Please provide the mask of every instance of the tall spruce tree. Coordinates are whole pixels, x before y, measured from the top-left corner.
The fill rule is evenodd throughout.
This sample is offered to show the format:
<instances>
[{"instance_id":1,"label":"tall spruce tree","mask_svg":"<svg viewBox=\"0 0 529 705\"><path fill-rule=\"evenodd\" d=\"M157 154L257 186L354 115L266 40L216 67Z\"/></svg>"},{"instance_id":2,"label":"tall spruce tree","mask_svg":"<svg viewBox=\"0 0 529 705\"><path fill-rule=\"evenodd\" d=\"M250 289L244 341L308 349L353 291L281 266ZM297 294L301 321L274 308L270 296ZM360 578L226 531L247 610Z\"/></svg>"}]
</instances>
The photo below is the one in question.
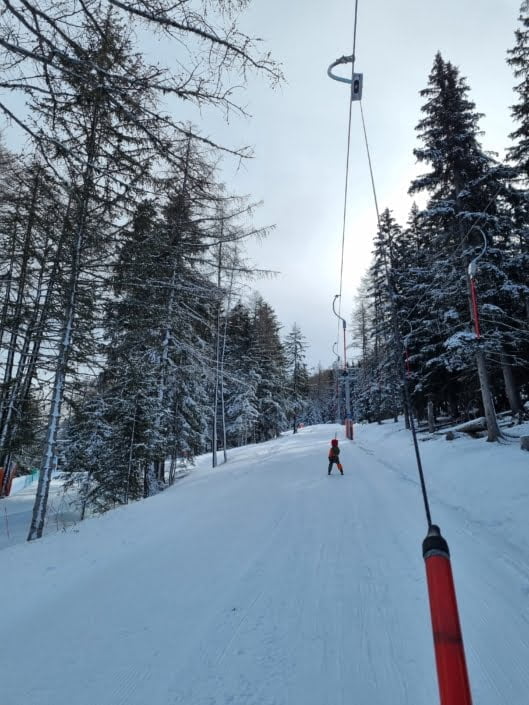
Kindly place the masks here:
<instances>
[{"instance_id":1,"label":"tall spruce tree","mask_svg":"<svg viewBox=\"0 0 529 705\"><path fill-rule=\"evenodd\" d=\"M401 236L401 230L388 208L381 213L377 232L374 242L373 262L370 273L371 292L374 316L372 333L374 342L373 346L376 400L374 405L377 409L378 419L393 416L397 421L399 411L404 405L401 391L402 381L400 376L401 358L400 341L396 335L395 327L398 315L397 284L396 272L399 266L398 253Z\"/></svg>"},{"instance_id":2,"label":"tall spruce tree","mask_svg":"<svg viewBox=\"0 0 529 705\"><path fill-rule=\"evenodd\" d=\"M315 373L309 376L308 381L307 407L305 412L307 423L311 424L330 423L336 421L336 379L334 370L329 370L323 369L320 364Z\"/></svg>"},{"instance_id":3,"label":"tall spruce tree","mask_svg":"<svg viewBox=\"0 0 529 705\"><path fill-rule=\"evenodd\" d=\"M308 373L305 361L305 355L307 348L306 340L298 326L294 323L290 332L286 337L284 341L284 346L285 358L289 380L290 393L288 401L288 407L287 414L293 429L296 434L299 417L302 416L308 392Z\"/></svg>"},{"instance_id":4,"label":"tall spruce tree","mask_svg":"<svg viewBox=\"0 0 529 705\"><path fill-rule=\"evenodd\" d=\"M248 306L239 301L230 311L227 318L226 362L225 376L226 382L226 416L227 438L228 445L232 447L246 444L255 437L255 428L259 414L257 394L257 389L260 376L252 357L252 313Z\"/></svg>"},{"instance_id":5,"label":"tall spruce tree","mask_svg":"<svg viewBox=\"0 0 529 705\"><path fill-rule=\"evenodd\" d=\"M514 89L519 101L510 108L517 127L510 135L512 143L507 152L518 178L511 191L511 201L514 225L514 232L510 242L509 276L511 281L509 292L516 305L514 313L517 320L522 322L521 328L527 332L529 319L529 208L527 195L529 184L529 2L525 0L521 5L519 18L520 26L515 32L515 45L508 53L508 61L518 82ZM507 342L506 349L518 358L514 363L518 377L523 379L526 385L529 381L527 373L527 362L529 355L527 340L522 341L518 340L516 344L512 340ZM513 391L508 395L511 408L522 413L521 400L514 385L505 385ZM504 365L504 373L509 374L509 367Z\"/></svg>"},{"instance_id":6,"label":"tall spruce tree","mask_svg":"<svg viewBox=\"0 0 529 705\"><path fill-rule=\"evenodd\" d=\"M111 426L113 432L108 433L109 457L120 457L120 463L114 463L113 472L93 479L99 486L99 493L105 495L108 485L120 487L119 497L126 501L137 498L132 488L140 488L143 496L152 495L166 483L165 461L168 456L187 457L204 448L207 425L207 382L211 359L210 351L211 337L209 323L212 312L210 300L214 286L201 271L201 253L206 249L205 234L198 225L197 199L192 196L189 151L186 146L187 159L184 174L168 184L163 203L146 202L139 205L131 229L122 233L120 250L113 279L114 299L109 302L106 324L108 343L100 384L107 410L101 424ZM131 472L142 480L131 484ZM90 497L96 497L95 487L89 487Z\"/></svg>"},{"instance_id":7,"label":"tall spruce tree","mask_svg":"<svg viewBox=\"0 0 529 705\"><path fill-rule=\"evenodd\" d=\"M515 77L519 82L514 89L519 101L511 109L512 116L517 126L510 136L514 143L508 150L508 157L517 167L521 175L527 180L529 179L529 0L524 0L521 5L518 19L521 26L515 30L515 46L508 51L508 63L512 68Z\"/></svg>"},{"instance_id":8,"label":"tall spruce tree","mask_svg":"<svg viewBox=\"0 0 529 705\"><path fill-rule=\"evenodd\" d=\"M254 302L252 316L252 336L250 352L253 369L258 377L256 393L258 408L258 416L255 428L256 441L269 440L278 436L281 431L285 430L288 424L286 414L287 398L286 375L286 364L283 346L280 339L280 326L275 313L271 306L258 295Z\"/></svg>"},{"instance_id":9,"label":"tall spruce tree","mask_svg":"<svg viewBox=\"0 0 529 705\"><path fill-rule=\"evenodd\" d=\"M430 166L430 170L412 182L409 193L426 191L430 198L425 217L435 224L438 235L430 253L433 291L442 283L442 292L433 308L444 321L452 312L463 324L455 334L444 340L445 353L439 357L444 367L469 367L472 357L476 360L482 402L487 422L488 441L496 441L500 434L496 418L484 345L472 335L463 322L474 316L470 300L470 283L466 269L474 254L479 251L474 226L478 220L487 231L490 241L499 228L494 201L499 192L503 176L500 169L490 156L484 153L478 140L478 124L480 116L468 96L468 87L456 68L438 53L435 58L428 85L421 93L426 100L422 108L423 116L416 129L423 145L413 151L419 161Z\"/></svg>"}]
</instances>

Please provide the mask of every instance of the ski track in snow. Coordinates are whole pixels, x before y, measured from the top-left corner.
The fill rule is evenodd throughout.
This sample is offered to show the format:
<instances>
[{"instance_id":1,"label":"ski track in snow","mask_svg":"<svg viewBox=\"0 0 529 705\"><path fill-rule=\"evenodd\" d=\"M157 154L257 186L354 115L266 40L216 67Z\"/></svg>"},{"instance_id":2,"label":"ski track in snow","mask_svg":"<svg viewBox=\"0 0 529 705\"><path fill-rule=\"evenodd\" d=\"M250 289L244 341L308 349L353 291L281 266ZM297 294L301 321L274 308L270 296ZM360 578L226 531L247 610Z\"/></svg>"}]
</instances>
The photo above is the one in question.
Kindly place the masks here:
<instances>
[{"instance_id":1,"label":"ski track in snow","mask_svg":"<svg viewBox=\"0 0 529 705\"><path fill-rule=\"evenodd\" d=\"M203 468L160 496L84 523L77 531L4 550L0 599L11 606L2 623L0 705L346 705L425 705L439 702L421 542L427 530L410 442L401 456L382 446L398 436L390 424L376 432L359 429L360 441L341 443L345 476L326 474L327 446L337 427L321 425L267 444L231 452L228 466L213 471ZM529 556L490 521L481 521L474 510L457 505L436 486L431 490L432 514L449 542L474 701L482 705L525 705L529 700L529 624L526 607L529 594Z\"/></svg>"}]
</instances>

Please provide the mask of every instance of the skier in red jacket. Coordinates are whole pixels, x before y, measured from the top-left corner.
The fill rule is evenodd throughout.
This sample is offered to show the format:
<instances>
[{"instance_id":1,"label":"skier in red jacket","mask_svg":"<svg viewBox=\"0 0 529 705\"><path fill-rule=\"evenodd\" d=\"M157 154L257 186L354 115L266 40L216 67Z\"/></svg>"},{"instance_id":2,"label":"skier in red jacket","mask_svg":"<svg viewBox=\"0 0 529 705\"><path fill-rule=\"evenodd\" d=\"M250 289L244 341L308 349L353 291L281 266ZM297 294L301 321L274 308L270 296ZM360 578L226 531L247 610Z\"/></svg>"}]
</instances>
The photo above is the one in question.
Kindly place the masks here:
<instances>
[{"instance_id":1,"label":"skier in red jacket","mask_svg":"<svg viewBox=\"0 0 529 705\"><path fill-rule=\"evenodd\" d=\"M338 469L343 476L343 468L339 460L340 449L338 446L338 441L336 438L331 440L331 447L329 450L328 458L329 460L328 471L328 475L332 474L331 473L333 464L336 463Z\"/></svg>"}]
</instances>

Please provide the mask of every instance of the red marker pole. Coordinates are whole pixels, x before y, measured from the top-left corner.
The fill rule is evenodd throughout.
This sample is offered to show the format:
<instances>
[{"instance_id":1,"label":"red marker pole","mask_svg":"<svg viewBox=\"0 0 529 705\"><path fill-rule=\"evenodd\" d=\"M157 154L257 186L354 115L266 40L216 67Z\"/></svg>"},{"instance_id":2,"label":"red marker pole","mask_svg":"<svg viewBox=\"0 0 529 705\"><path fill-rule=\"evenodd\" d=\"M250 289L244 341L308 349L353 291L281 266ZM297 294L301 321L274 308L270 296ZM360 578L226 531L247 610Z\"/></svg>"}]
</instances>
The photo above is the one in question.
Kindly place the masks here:
<instances>
[{"instance_id":1,"label":"red marker pole","mask_svg":"<svg viewBox=\"0 0 529 705\"><path fill-rule=\"evenodd\" d=\"M441 534L438 526L431 525L427 536L423 542L423 556L425 560L435 652L440 698L440 705L472 705L471 695L463 643L449 553L448 544Z\"/></svg>"},{"instance_id":2,"label":"red marker pole","mask_svg":"<svg viewBox=\"0 0 529 705\"><path fill-rule=\"evenodd\" d=\"M471 276L470 281L471 297L474 322L476 336L479 340L480 336L480 332L479 313L477 299L477 295L474 278Z\"/></svg>"}]
</instances>

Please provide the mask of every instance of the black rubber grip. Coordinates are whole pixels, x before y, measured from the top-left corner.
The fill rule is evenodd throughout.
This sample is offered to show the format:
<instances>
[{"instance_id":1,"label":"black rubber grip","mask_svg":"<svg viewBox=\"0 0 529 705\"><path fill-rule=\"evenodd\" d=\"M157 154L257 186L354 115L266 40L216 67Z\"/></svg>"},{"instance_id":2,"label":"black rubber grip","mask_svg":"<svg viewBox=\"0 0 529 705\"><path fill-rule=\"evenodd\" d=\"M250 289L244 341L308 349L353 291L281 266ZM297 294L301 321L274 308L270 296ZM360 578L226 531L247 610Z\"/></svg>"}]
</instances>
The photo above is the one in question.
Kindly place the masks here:
<instances>
[{"instance_id":1,"label":"black rubber grip","mask_svg":"<svg viewBox=\"0 0 529 705\"><path fill-rule=\"evenodd\" d=\"M439 527L435 525L431 525L427 536L424 540L422 546L423 557L426 558L428 554L446 555L446 557L449 557L449 550L447 542L442 536Z\"/></svg>"}]
</instances>

